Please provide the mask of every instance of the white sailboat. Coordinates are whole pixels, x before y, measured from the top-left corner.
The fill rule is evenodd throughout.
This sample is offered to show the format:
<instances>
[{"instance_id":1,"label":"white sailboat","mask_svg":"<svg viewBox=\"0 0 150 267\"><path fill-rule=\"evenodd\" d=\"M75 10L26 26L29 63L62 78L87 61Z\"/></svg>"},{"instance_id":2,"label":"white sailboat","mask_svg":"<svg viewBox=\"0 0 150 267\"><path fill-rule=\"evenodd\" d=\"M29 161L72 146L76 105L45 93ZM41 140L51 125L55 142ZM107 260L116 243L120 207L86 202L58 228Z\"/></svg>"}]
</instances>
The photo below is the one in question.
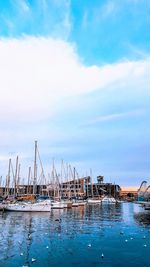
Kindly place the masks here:
<instances>
[{"instance_id":1,"label":"white sailboat","mask_svg":"<svg viewBox=\"0 0 150 267\"><path fill-rule=\"evenodd\" d=\"M61 198L60 185L59 177L55 168L54 162L54 158L53 160L53 164L52 175L53 180L54 196L54 200L52 202L52 209L64 209L66 207Z\"/></svg>"},{"instance_id":2,"label":"white sailboat","mask_svg":"<svg viewBox=\"0 0 150 267\"><path fill-rule=\"evenodd\" d=\"M52 209L64 209L65 207L64 203L60 201L55 201L53 202L52 203Z\"/></svg>"},{"instance_id":3,"label":"white sailboat","mask_svg":"<svg viewBox=\"0 0 150 267\"><path fill-rule=\"evenodd\" d=\"M78 200L78 206L84 206L88 203L87 202L83 200L82 202L82 200Z\"/></svg>"},{"instance_id":4,"label":"white sailboat","mask_svg":"<svg viewBox=\"0 0 150 267\"><path fill-rule=\"evenodd\" d=\"M4 210L9 211L17 211L34 212L32 211L41 212L50 212L51 210L51 202L50 200L46 200L44 201L33 203L26 202L20 203L9 204L5 205Z\"/></svg>"},{"instance_id":5,"label":"white sailboat","mask_svg":"<svg viewBox=\"0 0 150 267\"><path fill-rule=\"evenodd\" d=\"M117 202L115 198L107 195L103 197L101 201L102 204L116 204Z\"/></svg>"},{"instance_id":6,"label":"white sailboat","mask_svg":"<svg viewBox=\"0 0 150 267\"><path fill-rule=\"evenodd\" d=\"M92 170L90 170L91 183L90 181L91 185L91 196L93 197L89 198L87 202L89 203L87 204L100 204L101 203L101 199L98 193L97 187L96 186L97 195L99 196L95 197L94 196L93 188L92 175Z\"/></svg>"},{"instance_id":7,"label":"white sailboat","mask_svg":"<svg viewBox=\"0 0 150 267\"><path fill-rule=\"evenodd\" d=\"M51 200L49 199L47 200L35 202L22 202L10 203L6 203L4 210L9 211L22 211L31 212L35 211L42 212L49 212L51 209ZM34 171L33 188L33 195L36 195L37 193L37 141L35 141L35 149L34 166ZM16 177L15 178L15 183L14 190L16 194ZM18 166L18 162L17 160L17 165L15 166ZM17 176L17 171L16 172L16 176ZM17 169L17 167L15 168Z\"/></svg>"},{"instance_id":8,"label":"white sailboat","mask_svg":"<svg viewBox=\"0 0 150 267\"><path fill-rule=\"evenodd\" d=\"M101 199L97 199L91 198L93 199L88 199L88 204L100 204L102 200Z\"/></svg>"}]
</instances>

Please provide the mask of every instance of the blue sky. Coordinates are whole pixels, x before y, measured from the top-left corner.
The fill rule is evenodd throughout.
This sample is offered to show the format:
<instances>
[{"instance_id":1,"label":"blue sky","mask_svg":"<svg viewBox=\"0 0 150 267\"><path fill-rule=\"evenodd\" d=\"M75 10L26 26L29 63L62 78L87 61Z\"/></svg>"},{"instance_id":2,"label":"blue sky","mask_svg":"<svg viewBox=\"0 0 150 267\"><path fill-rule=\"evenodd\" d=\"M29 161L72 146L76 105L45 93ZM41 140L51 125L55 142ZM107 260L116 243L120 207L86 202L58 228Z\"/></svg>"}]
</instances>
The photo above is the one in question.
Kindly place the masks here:
<instances>
[{"instance_id":1,"label":"blue sky","mask_svg":"<svg viewBox=\"0 0 150 267\"><path fill-rule=\"evenodd\" d=\"M0 103L0 158L1 172L4 178L7 172L8 160L11 156L14 162L16 155L20 154L22 178L26 176L28 166L33 163L33 152L34 140L37 138L46 172L50 171L52 157L58 162L62 159L76 167L80 175L86 175L92 167L94 177L100 174L105 176L105 180L118 183L123 186L138 186L142 180L148 179L149 184L150 160L150 118L150 31L150 0L131 0L121 1L117 0L99 1L40 0L5 0L0 0L0 90L1 94Z\"/></svg>"}]
</instances>

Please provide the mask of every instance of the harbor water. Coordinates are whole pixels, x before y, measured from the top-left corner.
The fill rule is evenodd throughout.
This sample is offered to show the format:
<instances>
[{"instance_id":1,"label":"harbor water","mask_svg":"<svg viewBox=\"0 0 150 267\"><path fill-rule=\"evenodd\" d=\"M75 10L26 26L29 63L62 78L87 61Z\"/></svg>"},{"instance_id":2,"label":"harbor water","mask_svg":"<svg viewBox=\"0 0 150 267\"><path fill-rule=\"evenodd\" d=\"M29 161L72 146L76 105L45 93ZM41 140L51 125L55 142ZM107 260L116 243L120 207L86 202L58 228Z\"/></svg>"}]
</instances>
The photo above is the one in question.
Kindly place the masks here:
<instances>
[{"instance_id":1,"label":"harbor water","mask_svg":"<svg viewBox=\"0 0 150 267\"><path fill-rule=\"evenodd\" d=\"M23 266L48 267L74 267L72 266L81 267L101 266L106 267L133 267L150 266L150 210L147 214L138 204L128 203L119 203L116 205L88 205L85 207L78 207L66 210L53 210L49 213L39 212L0 212L0 267L19 267Z\"/></svg>"}]
</instances>

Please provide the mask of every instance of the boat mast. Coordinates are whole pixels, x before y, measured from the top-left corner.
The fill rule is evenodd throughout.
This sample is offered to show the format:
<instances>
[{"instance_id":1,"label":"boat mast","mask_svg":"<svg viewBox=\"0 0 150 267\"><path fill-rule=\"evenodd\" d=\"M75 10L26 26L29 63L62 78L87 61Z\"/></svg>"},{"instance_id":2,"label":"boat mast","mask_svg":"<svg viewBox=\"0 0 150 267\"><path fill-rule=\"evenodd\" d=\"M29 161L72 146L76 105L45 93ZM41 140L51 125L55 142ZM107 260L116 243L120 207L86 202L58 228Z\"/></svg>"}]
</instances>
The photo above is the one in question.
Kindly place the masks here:
<instances>
[{"instance_id":1,"label":"boat mast","mask_svg":"<svg viewBox=\"0 0 150 267\"><path fill-rule=\"evenodd\" d=\"M74 188L74 196L76 199L76 181L75 177L76 175L75 170L75 166L73 169L73 174Z\"/></svg>"},{"instance_id":2,"label":"boat mast","mask_svg":"<svg viewBox=\"0 0 150 267\"><path fill-rule=\"evenodd\" d=\"M61 167L60 180L60 189L61 197L65 196L64 195L63 186L63 160L61 160Z\"/></svg>"},{"instance_id":3,"label":"boat mast","mask_svg":"<svg viewBox=\"0 0 150 267\"><path fill-rule=\"evenodd\" d=\"M86 172L86 196L88 199L89 195L88 188L89 190L88 184L88 180L89 178Z\"/></svg>"},{"instance_id":4,"label":"boat mast","mask_svg":"<svg viewBox=\"0 0 150 267\"><path fill-rule=\"evenodd\" d=\"M18 167L17 180L17 191L16 189L17 193L19 192L20 182L20 171L21 165L20 163Z\"/></svg>"},{"instance_id":5,"label":"boat mast","mask_svg":"<svg viewBox=\"0 0 150 267\"><path fill-rule=\"evenodd\" d=\"M92 169L90 169L90 173L91 183L91 193L93 199L93 187L92 174Z\"/></svg>"},{"instance_id":6,"label":"boat mast","mask_svg":"<svg viewBox=\"0 0 150 267\"><path fill-rule=\"evenodd\" d=\"M10 181L10 173L11 163L11 159L9 159L9 165L8 169L7 182L7 195L9 195L9 191Z\"/></svg>"},{"instance_id":7,"label":"boat mast","mask_svg":"<svg viewBox=\"0 0 150 267\"><path fill-rule=\"evenodd\" d=\"M37 192L37 141L35 141L35 148L34 163L34 171L33 186L33 194L36 194Z\"/></svg>"},{"instance_id":8,"label":"boat mast","mask_svg":"<svg viewBox=\"0 0 150 267\"><path fill-rule=\"evenodd\" d=\"M29 167L28 176L28 181L27 190L27 194L29 194L29 187L30 183L31 171L31 167Z\"/></svg>"},{"instance_id":9,"label":"boat mast","mask_svg":"<svg viewBox=\"0 0 150 267\"><path fill-rule=\"evenodd\" d=\"M54 196L54 200L56 197L56 187L55 174L55 164L54 166L55 162L54 164L54 159L53 157L52 170L52 179L53 185L53 189L54 193L53 191Z\"/></svg>"},{"instance_id":10,"label":"boat mast","mask_svg":"<svg viewBox=\"0 0 150 267\"><path fill-rule=\"evenodd\" d=\"M16 195L17 191L16 193L17 185L17 181L18 167L18 157L17 155L16 162L15 174L14 179L14 196L16 196Z\"/></svg>"},{"instance_id":11,"label":"boat mast","mask_svg":"<svg viewBox=\"0 0 150 267\"><path fill-rule=\"evenodd\" d=\"M70 179L69 170L69 166L67 162L66 165L66 172L67 170L66 177L67 191L67 196L70 200L71 194L71 188Z\"/></svg>"}]
</instances>

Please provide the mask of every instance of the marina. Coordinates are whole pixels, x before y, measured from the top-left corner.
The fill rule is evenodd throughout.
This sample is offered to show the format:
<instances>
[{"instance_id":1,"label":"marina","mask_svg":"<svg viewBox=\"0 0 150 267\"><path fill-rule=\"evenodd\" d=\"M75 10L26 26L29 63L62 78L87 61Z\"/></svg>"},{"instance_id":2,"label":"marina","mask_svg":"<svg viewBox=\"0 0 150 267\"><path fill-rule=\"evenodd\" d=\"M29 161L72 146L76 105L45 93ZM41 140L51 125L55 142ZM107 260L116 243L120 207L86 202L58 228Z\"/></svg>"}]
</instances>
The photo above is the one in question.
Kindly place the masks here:
<instances>
[{"instance_id":1,"label":"marina","mask_svg":"<svg viewBox=\"0 0 150 267\"><path fill-rule=\"evenodd\" d=\"M11 161L13 160L9 159L8 170L8 174L6 175L6 179L1 177L0 190L1 204L0 209L4 211L33 212L50 212L51 209L61 209L78 207L82 206L86 206L86 204L103 204L101 205L115 204L119 200L120 194L121 189L119 185L114 184L110 183L104 183L104 176L97 176L97 182L93 182L92 174L91 170L90 172L91 176L88 175L84 177L80 177L75 167L71 167L71 165L66 165L62 160L61 165L61 169L62 170L58 171L53 160L52 165L52 170L51 175L45 173L44 169L38 148L37 141L35 141L34 151L34 155L33 176L32 173L32 169L33 168L29 167L28 177L21 182L20 173L20 169L19 158L17 155L15 165L15 171ZM38 171L40 168L40 176Z\"/></svg>"},{"instance_id":2,"label":"marina","mask_svg":"<svg viewBox=\"0 0 150 267\"><path fill-rule=\"evenodd\" d=\"M0 7L0 267L150 267L150 152L150 87L150 1L144 0L121 1L117 0L87 1L60 0L0 0Z\"/></svg>"},{"instance_id":3,"label":"marina","mask_svg":"<svg viewBox=\"0 0 150 267\"><path fill-rule=\"evenodd\" d=\"M133 264L140 267L144 261L144 266L149 266L150 255L147 253L150 246L150 216L149 187L144 180L136 191L123 190L120 186L114 183L104 181L104 177L100 175L93 179L91 170L90 175L80 176L75 168L65 164L63 160L59 171L53 159L51 175L47 174L44 169L36 141L35 140L34 157L34 163L33 168L29 167L28 177L22 180L20 176L20 170L19 157L17 156L14 169L11 158L9 159L7 179L1 177L0 190L0 267L13 267L50 266L55 267L59 266L68 267L72 266L87 267L103 265L105 267L133 266Z\"/></svg>"}]
</instances>

